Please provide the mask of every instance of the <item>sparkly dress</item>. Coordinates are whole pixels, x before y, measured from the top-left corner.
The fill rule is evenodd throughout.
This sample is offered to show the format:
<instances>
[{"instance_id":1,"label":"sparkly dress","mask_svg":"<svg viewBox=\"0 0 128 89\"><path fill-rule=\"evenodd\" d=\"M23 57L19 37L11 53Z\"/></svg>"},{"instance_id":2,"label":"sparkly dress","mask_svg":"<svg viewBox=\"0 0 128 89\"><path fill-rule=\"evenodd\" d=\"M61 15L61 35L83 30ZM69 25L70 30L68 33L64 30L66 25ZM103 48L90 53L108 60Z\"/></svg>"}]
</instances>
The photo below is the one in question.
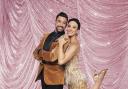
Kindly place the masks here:
<instances>
[{"instance_id":1,"label":"sparkly dress","mask_svg":"<svg viewBox=\"0 0 128 89\"><path fill-rule=\"evenodd\" d=\"M81 72L81 71L78 66L78 56L76 55L73 57L72 58L66 65L65 70L65 82L67 86L68 84L68 89L87 89L87 85L86 82L87 78L85 74Z\"/></svg>"}]
</instances>

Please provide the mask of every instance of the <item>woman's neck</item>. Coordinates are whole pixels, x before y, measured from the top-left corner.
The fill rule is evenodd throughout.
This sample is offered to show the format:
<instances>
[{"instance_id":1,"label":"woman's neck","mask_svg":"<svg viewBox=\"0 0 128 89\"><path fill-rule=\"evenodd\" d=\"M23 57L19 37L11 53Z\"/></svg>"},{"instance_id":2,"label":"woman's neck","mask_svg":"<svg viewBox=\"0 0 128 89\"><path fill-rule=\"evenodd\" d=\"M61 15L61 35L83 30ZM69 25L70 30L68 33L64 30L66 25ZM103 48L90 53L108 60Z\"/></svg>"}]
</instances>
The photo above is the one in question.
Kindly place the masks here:
<instances>
[{"instance_id":1,"label":"woman's neck","mask_svg":"<svg viewBox=\"0 0 128 89\"><path fill-rule=\"evenodd\" d=\"M70 43L73 43L77 41L77 39L76 35L68 37L70 38Z\"/></svg>"}]
</instances>

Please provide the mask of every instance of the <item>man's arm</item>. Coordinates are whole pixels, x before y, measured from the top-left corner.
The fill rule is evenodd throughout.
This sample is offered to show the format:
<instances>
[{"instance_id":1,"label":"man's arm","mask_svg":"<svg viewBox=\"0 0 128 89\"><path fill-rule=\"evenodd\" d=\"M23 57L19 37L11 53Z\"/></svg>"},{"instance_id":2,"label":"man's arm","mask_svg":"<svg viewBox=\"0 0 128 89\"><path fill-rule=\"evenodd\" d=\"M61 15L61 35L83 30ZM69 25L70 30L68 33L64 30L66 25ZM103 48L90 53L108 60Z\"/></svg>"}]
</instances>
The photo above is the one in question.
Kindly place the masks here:
<instances>
[{"instance_id":1,"label":"man's arm","mask_svg":"<svg viewBox=\"0 0 128 89\"><path fill-rule=\"evenodd\" d=\"M39 52L42 47L40 46L42 46L42 42L44 42L44 37L43 37L39 44L36 48L33 53L35 59L40 60L39 56Z\"/></svg>"},{"instance_id":2,"label":"man's arm","mask_svg":"<svg viewBox=\"0 0 128 89\"><path fill-rule=\"evenodd\" d=\"M54 60L45 60L48 59L44 57L45 55L43 52L43 47L45 39L48 37L49 33L45 33L44 36L40 42L40 43L34 51L33 54L35 59L39 60L40 62L41 60L41 63L53 65L58 63L57 60L52 61ZM57 53L54 48L53 51L49 52L49 55L53 56L51 57L55 59L56 57L57 59L56 53ZM55 55L52 55L53 54Z\"/></svg>"},{"instance_id":3,"label":"man's arm","mask_svg":"<svg viewBox=\"0 0 128 89\"><path fill-rule=\"evenodd\" d=\"M39 44L33 52L34 58L38 60L41 60L40 57L39 53L43 47L44 42L47 37L47 36L50 34L46 32L45 34L44 32L42 39L41 39Z\"/></svg>"},{"instance_id":4,"label":"man's arm","mask_svg":"<svg viewBox=\"0 0 128 89\"><path fill-rule=\"evenodd\" d=\"M42 60L43 63L46 64L54 65L58 64L58 59L57 61L58 57L58 44L53 45L56 46L50 51L46 51L42 50L44 49L40 50L39 55Z\"/></svg>"}]
</instances>

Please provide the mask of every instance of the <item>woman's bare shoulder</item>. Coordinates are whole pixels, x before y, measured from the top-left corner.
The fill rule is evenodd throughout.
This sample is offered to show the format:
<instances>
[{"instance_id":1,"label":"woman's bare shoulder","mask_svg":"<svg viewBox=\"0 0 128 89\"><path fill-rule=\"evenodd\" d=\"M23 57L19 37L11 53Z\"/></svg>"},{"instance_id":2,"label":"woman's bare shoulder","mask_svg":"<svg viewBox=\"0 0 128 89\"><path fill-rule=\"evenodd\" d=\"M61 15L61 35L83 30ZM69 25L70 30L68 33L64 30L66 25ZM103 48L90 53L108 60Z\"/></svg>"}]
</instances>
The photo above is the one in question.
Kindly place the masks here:
<instances>
[{"instance_id":1,"label":"woman's bare shoulder","mask_svg":"<svg viewBox=\"0 0 128 89\"><path fill-rule=\"evenodd\" d=\"M76 42L72 42L70 46L75 48L79 49L80 47L79 41L74 41Z\"/></svg>"}]
</instances>

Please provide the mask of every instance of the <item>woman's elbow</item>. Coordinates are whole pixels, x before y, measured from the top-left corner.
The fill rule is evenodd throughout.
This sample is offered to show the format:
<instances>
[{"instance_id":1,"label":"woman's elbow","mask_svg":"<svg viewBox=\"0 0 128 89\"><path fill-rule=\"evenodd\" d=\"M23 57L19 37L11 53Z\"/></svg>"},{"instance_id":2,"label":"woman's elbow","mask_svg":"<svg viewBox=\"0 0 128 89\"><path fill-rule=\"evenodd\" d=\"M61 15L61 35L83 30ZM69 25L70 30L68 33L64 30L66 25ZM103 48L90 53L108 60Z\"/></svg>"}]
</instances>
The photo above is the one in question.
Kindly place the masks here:
<instances>
[{"instance_id":1,"label":"woman's elbow","mask_svg":"<svg viewBox=\"0 0 128 89\"><path fill-rule=\"evenodd\" d=\"M64 61L60 60L62 61L58 61L59 66L60 65L64 65L65 64Z\"/></svg>"}]
</instances>

